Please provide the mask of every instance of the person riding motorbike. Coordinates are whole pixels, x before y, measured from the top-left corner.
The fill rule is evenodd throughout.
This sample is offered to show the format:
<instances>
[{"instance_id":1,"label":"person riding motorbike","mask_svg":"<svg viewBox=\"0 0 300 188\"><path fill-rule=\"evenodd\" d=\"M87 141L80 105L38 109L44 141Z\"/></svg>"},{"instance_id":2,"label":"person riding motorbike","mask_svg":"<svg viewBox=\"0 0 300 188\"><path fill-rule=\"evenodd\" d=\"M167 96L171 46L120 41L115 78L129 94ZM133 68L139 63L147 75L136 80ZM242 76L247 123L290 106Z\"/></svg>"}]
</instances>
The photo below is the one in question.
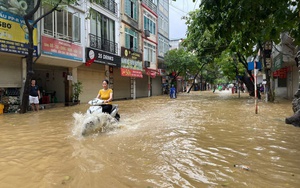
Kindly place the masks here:
<instances>
[{"instance_id":1,"label":"person riding motorbike","mask_svg":"<svg viewBox=\"0 0 300 188\"><path fill-rule=\"evenodd\" d=\"M112 102L111 102L113 99L113 90L108 87L109 81L107 80L103 80L102 85L103 89L100 89L96 98L100 99L104 101L104 104L100 105L102 106L102 112L110 114L112 110Z\"/></svg>"}]
</instances>

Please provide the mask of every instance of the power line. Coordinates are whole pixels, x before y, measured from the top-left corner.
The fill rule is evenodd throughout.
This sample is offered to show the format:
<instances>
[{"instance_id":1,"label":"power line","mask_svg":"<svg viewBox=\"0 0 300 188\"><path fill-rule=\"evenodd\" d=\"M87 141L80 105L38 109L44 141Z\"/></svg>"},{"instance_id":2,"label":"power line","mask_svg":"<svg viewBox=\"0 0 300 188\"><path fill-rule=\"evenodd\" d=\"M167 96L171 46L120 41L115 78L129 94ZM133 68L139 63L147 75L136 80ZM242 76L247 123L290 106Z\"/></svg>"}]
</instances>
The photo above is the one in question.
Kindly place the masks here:
<instances>
[{"instance_id":1,"label":"power line","mask_svg":"<svg viewBox=\"0 0 300 188\"><path fill-rule=\"evenodd\" d=\"M174 8L173 9L173 10L177 10L175 12L179 13L177 11L179 11L182 13L187 14L189 13L187 12L186 12L183 10L182 10L170 3L170 7Z\"/></svg>"}]
</instances>

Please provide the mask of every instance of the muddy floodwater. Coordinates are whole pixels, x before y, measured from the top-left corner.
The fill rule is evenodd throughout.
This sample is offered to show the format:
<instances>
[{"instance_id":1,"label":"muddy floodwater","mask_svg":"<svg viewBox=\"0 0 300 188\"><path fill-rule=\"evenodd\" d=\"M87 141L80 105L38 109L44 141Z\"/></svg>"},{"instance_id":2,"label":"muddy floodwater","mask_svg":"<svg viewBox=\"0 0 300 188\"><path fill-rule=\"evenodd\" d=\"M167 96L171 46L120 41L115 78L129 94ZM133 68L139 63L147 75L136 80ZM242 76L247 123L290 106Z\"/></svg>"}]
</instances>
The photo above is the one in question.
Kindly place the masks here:
<instances>
[{"instance_id":1,"label":"muddy floodwater","mask_svg":"<svg viewBox=\"0 0 300 188\"><path fill-rule=\"evenodd\" d=\"M274 103L267 103L263 100L258 102L258 114L255 114L255 108L254 99L245 94L241 94L240 98L228 91L205 92L194 91L190 93L180 93L177 99L171 99L166 95L133 100L113 101L119 105L121 118L119 123L111 129L101 133L82 136L76 133L80 125L74 123L73 113L85 113L89 106L85 104L69 107L60 107L22 114L0 114L0 188L54 188L58 187L79 188L208 188L223 187L237 188L241 187L262 188L300 188L300 128L285 124L285 118L293 114L291 101L281 99ZM245 165L241 167L233 165Z\"/></svg>"}]
</instances>

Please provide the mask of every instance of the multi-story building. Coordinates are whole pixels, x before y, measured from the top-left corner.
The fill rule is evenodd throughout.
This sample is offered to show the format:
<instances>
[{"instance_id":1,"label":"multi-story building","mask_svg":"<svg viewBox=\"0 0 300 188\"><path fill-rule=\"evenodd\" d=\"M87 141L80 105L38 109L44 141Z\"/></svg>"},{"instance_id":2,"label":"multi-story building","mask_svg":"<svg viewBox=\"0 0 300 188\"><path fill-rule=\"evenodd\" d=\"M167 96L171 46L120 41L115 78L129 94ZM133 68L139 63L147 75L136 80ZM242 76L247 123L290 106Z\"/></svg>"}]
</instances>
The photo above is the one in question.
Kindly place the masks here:
<instances>
[{"instance_id":1,"label":"multi-story building","mask_svg":"<svg viewBox=\"0 0 300 188\"><path fill-rule=\"evenodd\" d=\"M109 79L111 89L116 89L114 77L119 74L121 62L119 41L120 39L119 32L120 34L119 9L119 0L92 0L87 4L86 27L83 29L87 32L86 36L85 61L87 66L82 66L78 67L78 72L77 79L83 83L83 93L81 99L85 102L97 96L98 91L102 88L102 81L105 79ZM114 98L118 98L115 95Z\"/></svg>"},{"instance_id":2,"label":"multi-story building","mask_svg":"<svg viewBox=\"0 0 300 188\"><path fill-rule=\"evenodd\" d=\"M110 86L114 91L114 99L136 98L162 94L161 77L162 62L158 58L162 60L168 41L168 0L161 1L161 10L158 10L158 0L152 0L89 0L79 0L76 4L67 6L59 6L60 11L54 11L38 22L34 31L34 44L35 50L34 54L33 77L37 82L44 97L41 103L59 102L69 104L72 100L72 83L79 81L83 84L83 93L80 97L81 102L85 102L95 97L102 86L102 81L107 78L110 82ZM13 95L19 98L25 82L27 70L26 63L28 36L24 20L22 16L34 7L33 1L26 1L28 9L18 13L14 12L10 9L0 9L0 19L1 23L0 32L0 52L1 56L0 63L0 103L3 95ZM51 6L43 5L36 14L34 20L50 10ZM11 4L5 6L9 8Z\"/></svg>"},{"instance_id":3,"label":"multi-story building","mask_svg":"<svg viewBox=\"0 0 300 188\"><path fill-rule=\"evenodd\" d=\"M167 0L160 0L158 6L158 71L159 73L162 77L162 82L165 83L166 83L166 79L167 79L165 71L166 67L164 63L164 57L165 53L169 50L170 43L169 38L169 1Z\"/></svg>"},{"instance_id":4,"label":"multi-story building","mask_svg":"<svg viewBox=\"0 0 300 188\"><path fill-rule=\"evenodd\" d=\"M131 98L144 97L162 94L161 78L158 74L157 67L158 63L157 58L158 34L158 27L157 0L144 0L140 1L134 0L124 0L121 6L121 30L120 34L121 54L121 67L120 74L114 75L115 86L118 85L118 87L115 87L115 92L118 97L125 98Z\"/></svg>"}]
</instances>

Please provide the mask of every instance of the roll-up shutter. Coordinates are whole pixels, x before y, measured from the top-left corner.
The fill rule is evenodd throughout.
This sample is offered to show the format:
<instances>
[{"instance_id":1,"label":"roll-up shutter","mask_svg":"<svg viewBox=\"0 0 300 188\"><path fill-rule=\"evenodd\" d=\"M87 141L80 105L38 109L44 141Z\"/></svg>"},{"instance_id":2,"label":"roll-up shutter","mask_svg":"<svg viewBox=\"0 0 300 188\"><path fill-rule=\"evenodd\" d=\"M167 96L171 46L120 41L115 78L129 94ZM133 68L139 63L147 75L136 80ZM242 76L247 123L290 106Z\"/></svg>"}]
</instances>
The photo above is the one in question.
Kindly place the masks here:
<instances>
[{"instance_id":1,"label":"roll-up shutter","mask_svg":"<svg viewBox=\"0 0 300 188\"><path fill-rule=\"evenodd\" d=\"M119 68L114 67L113 70L113 85L114 99L130 99L131 97L131 79L132 78L128 77L121 76L121 72Z\"/></svg>"},{"instance_id":2,"label":"roll-up shutter","mask_svg":"<svg viewBox=\"0 0 300 188\"><path fill-rule=\"evenodd\" d=\"M1 87L6 88L21 88L22 86L22 67L21 58L12 57L8 56L1 56L0 65L0 89Z\"/></svg>"},{"instance_id":3,"label":"roll-up shutter","mask_svg":"<svg viewBox=\"0 0 300 188\"><path fill-rule=\"evenodd\" d=\"M137 78L136 81L136 97L139 98L144 97L148 97L148 75L143 75L143 78Z\"/></svg>"},{"instance_id":4,"label":"roll-up shutter","mask_svg":"<svg viewBox=\"0 0 300 188\"><path fill-rule=\"evenodd\" d=\"M77 72L78 76L78 81L82 82L83 86L83 92L80 97L81 104L82 103L86 103L90 100L96 97L100 89L102 89L102 82L105 78L105 70L104 65L97 64L93 64L91 67L87 67L81 66L83 67L78 68Z\"/></svg>"},{"instance_id":5,"label":"roll-up shutter","mask_svg":"<svg viewBox=\"0 0 300 188\"><path fill-rule=\"evenodd\" d=\"M156 78L152 78L152 96L162 95L162 86L161 77L159 76L154 77Z\"/></svg>"}]
</instances>

